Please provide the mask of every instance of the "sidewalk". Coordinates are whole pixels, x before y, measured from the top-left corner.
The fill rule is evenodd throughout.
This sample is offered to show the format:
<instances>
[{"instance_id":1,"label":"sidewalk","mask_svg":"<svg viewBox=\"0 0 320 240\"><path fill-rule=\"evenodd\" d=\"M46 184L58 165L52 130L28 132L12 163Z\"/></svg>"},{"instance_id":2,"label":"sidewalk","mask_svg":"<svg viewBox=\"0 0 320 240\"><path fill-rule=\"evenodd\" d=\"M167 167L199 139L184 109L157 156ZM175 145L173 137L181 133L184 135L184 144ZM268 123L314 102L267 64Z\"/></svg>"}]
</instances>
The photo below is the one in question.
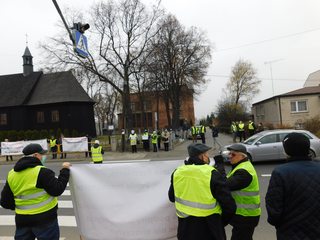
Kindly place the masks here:
<instances>
[{"instance_id":1,"label":"sidewalk","mask_svg":"<svg viewBox=\"0 0 320 240\"><path fill-rule=\"evenodd\" d=\"M129 160L152 159L150 160L159 159L166 159L170 160L179 159L185 159L188 155L187 146L192 143L192 140L186 140L182 142L176 142L172 149L167 152L163 150L163 145L161 150L157 152L144 152L142 149L136 153L126 152L114 152L106 151L104 155L104 161ZM51 159L51 155L49 152L47 162L61 162L61 163L66 161L71 162L91 162L91 158L85 158L85 153L68 153L66 159ZM218 139L222 146L232 144L232 136L220 133ZM10 164L14 163L22 157L20 156L13 156L13 161L6 162L5 156L0 156L0 164ZM213 139L211 135L211 130L207 128L206 139L206 145L213 147ZM216 149L212 148L209 152L211 157L219 153L218 145ZM198 139L197 143L201 143L201 140Z\"/></svg>"}]
</instances>

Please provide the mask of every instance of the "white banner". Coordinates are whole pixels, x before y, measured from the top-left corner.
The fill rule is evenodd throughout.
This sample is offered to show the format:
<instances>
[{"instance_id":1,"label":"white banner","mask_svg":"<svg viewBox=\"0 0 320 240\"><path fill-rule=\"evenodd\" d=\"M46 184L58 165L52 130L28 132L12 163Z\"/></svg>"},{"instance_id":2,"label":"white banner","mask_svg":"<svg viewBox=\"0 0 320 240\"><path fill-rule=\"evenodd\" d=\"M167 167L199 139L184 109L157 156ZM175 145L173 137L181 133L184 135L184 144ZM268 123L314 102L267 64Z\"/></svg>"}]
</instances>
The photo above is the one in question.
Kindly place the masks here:
<instances>
[{"instance_id":1,"label":"white banner","mask_svg":"<svg viewBox=\"0 0 320 240\"><path fill-rule=\"evenodd\" d=\"M161 240L171 240L176 239L177 227L177 218L175 211L174 203L171 203L168 198L168 191L170 184L170 178L172 173L177 166L183 164L183 160L176 160L172 161L142 161L99 164L81 164L73 165L71 169L70 189L77 223L82 239L87 240Z\"/></svg>"},{"instance_id":2,"label":"white banner","mask_svg":"<svg viewBox=\"0 0 320 240\"><path fill-rule=\"evenodd\" d=\"M1 155L23 155L22 151L24 147L31 143L36 143L41 145L44 150L48 150L48 145L46 139L43 139L39 140L33 140L25 141L7 142L1 142Z\"/></svg>"},{"instance_id":3,"label":"white banner","mask_svg":"<svg viewBox=\"0 0 320 240\"><path fill-rule=\"evenodd\" d=\"M81 152L88 151L88 138L86 137L78 137L76 138L62 138L62 143L63 151L66 152Z\"/></svg>"}]
</instances>

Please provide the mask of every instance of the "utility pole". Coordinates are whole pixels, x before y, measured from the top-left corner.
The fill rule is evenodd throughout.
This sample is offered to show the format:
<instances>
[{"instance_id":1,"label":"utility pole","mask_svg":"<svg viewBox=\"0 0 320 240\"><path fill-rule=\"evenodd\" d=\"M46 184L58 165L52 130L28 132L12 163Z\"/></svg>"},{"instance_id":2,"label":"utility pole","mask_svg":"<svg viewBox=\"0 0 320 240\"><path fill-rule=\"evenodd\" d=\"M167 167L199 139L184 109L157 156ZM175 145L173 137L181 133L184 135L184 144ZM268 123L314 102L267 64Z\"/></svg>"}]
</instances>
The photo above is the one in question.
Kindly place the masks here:
<instances>
[{"instance_id":1,"label":"utility pole","mask_svg":"<svg viewBox=\"0 0 320 240\"><path fill-rule=\"evenodd\" d=\"M52 2L53 2L55 6L57 11L61 18L67 31L68 31L69 37L73 44L74 46L75 44L75 40L65 20L61 11L57 2L55 1L57 0L52 0Z\"/></svg>"},{"instance_id":2,"label":"utility pole","mask_svg":"<svg viewBox=\"0 0 320 240\"><path fill-rule=\"evenodd\" d=\"M274 96L274 88L273 77L272 68L272 64L283 60L285 59L276 59L274 60L264 62L265 65L269 64L270 70L271 79L272 85L272 96Z\"/></svg>"}]
</instances>

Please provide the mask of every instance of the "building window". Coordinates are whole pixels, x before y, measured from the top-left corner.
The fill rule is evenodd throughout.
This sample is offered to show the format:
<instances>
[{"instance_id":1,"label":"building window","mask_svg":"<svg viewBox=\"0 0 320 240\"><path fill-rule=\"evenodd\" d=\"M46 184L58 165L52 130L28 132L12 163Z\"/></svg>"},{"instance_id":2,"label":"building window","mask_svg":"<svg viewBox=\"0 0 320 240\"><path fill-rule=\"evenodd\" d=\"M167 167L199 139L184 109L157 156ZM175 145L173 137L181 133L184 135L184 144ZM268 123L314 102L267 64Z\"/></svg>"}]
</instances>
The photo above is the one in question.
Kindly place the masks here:
<instances>
[{"instance_id":1,"label":"building window","mask_svg":"<svg viewBox=\"0 0 320 240\"><path fill-rule=\"evenodd\" d=\"M44 123L44 112L37 112L37 123Z\"/></svg>"},{"instance_id":2,"label":"building window","mask_svg":"<svg viewBox=\"0 0 320 240\"><path fill-rule=\"evenodd\" d=\"M143 104L143 110L146 111L150 111L151 109L151 101L144 101Z\"/></svg>"},{"instance_id":3,"label":"building window","mask_svg":"<svg viewBox=\"0 0 320 240\"><path fill-rule=\"evenodd\" d=\"M0 125L7 125L7 114L5 113L1 113L0 116Z\"/></svg>"},{"instance_id":4,"label":"building window","mask_svg":"<svg viewBox=\"0 0 320 240\"><path fill-rule=\"evenodd\" d=\"M133 102L131 102L131 108L132 112L135 112L136 110L135 103Z\"/></svg>"},{"instance_id":5,"label":"building window","mask_svg":"<svg viewBox=\"0 0 320 240\"><path fill-rule=\"evenodd\" d=\"M291 112L306 112L307 110L307 101L305 100L301 100L303 101L291 101Z\"/></svg>"},{"instance_id":6,"label":"building window","mask_svg":"<svg viewBox=\"0 0 320 240\"><path fill-rule=\"evenodd\" d=\"M59 122L59 111L57 110L55 110L51 112L51 116L52 122Z\"/></svg>"}]
</instances>

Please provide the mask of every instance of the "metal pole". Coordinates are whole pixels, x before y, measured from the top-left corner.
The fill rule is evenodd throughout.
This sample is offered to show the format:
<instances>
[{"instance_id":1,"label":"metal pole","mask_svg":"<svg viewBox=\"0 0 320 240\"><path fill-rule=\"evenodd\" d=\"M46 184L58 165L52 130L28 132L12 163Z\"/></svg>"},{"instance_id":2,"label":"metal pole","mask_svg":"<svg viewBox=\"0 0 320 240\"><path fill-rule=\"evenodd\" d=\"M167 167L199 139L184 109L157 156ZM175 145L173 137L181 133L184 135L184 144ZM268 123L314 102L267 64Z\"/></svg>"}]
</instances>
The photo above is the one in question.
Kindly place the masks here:
<instances>
[{"instance_id":1,"label":"metal pole","mask_svg":"<svg viewBox=\"0 0 320 240\"><path fill-rule=\"evenodd\" d=\"M72 41L73 45L75 45L75 41L69 28L65 20L61 11L57 2L55 1L57 0L52 0L62 20L66 29L67 30L71 41Z\"/></svg>"}]
</instances>

